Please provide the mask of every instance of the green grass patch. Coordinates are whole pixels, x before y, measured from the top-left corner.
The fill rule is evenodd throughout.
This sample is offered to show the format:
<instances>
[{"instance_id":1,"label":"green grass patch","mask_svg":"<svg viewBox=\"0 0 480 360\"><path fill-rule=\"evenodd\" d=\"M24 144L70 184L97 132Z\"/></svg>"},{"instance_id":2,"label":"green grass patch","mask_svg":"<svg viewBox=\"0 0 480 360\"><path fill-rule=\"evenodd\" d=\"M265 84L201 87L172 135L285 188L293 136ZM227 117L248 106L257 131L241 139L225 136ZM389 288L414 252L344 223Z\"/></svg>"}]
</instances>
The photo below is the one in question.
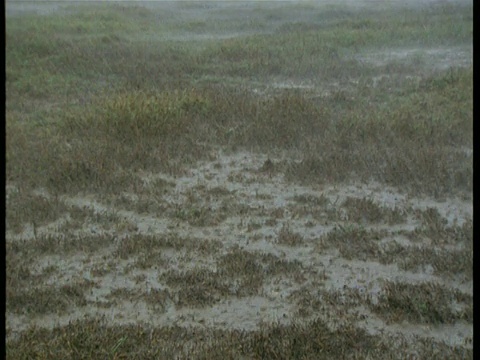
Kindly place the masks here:
<instances>
[{"instance_id":1,"label":"green grass patch","mask_svg":"<svg viewBox=\"0 0 480 360\"><path fill-rule=\"evenodd\" d=\"M468 44L471 40L471 6L438 6L417 10L360 10L353 15L345 9L329 8L331 20L323 23L324 12L307 7L295 11L307 13L305 28L224 39L212 39L205 41L176 41L165 36L165 29L158 25L158 17L171 18L172 12L136 7L106 6L81 8L73 14L19 17L7 18L6 72L7 76L7 181L27 182L29 186L44 186L59 192L95 191L119 191L137 186L134 173L140 170L178 174L184 166L206 157L213 146L260 151L281 150L300 150L303 154L303 163L285 166L288 179L309 183L339 182L351 179L373 180L434 196L472 190L472 159L451 148L472 147L473 69L453 67L446 71L419 70L415 61L404 66L397 77L395 67L376 67L360 61L355 55L394 47L426 45L434 47ZM306 81L326 87L333 82L346 85L328 95L311 95L300 89L278 90L260 96L252 91L253 83L267 89L273 79ZM272 20L271 26L288 25L285 9L265 9L263 16ZM185 17L171 35L183 25L193 24L213 30L216 23ZM376 89L370 81L380 70L393 77ZM417 82L402 80L409 73L419 77Z\"/></svg>"}]
</instances>

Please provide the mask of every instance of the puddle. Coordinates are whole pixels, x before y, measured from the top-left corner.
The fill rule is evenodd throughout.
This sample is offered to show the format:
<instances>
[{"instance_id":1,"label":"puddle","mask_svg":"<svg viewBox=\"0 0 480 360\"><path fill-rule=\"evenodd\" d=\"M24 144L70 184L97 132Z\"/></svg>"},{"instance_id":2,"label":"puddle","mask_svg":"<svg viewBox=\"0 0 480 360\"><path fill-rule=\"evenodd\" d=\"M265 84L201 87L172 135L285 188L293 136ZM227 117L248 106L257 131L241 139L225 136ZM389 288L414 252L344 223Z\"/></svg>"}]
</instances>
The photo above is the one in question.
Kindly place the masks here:
<instances>
[{"instance_id":1,"label":"puddle","mask_svg":"<svg viewBox=\"0 0 480 360\"><path fill-rule=\"evenodd\" d=\"M473 45L468 46L464 46L433 48L424 47L412 48L395 48L378 51L374 51L365 55L360 55L355 58L359 61L381 67L395 62L402 63L410 61L420 65L424 64L431 69L440 71L448 69L453 66L466 67L472 66L473 62ZM380 82L385 75L379 75L374 78L374 83Z\"/></svg>"}]
</instances>

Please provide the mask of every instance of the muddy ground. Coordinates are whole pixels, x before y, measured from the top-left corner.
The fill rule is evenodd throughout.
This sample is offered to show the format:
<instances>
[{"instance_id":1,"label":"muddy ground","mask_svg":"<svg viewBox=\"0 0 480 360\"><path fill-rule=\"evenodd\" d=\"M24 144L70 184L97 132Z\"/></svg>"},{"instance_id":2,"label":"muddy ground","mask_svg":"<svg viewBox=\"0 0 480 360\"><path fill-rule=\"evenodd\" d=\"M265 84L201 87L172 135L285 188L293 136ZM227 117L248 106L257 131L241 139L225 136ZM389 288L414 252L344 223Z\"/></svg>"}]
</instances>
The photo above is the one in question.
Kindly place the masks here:
<instances>
[{"instance_id":1,"label":"muddy ground","mask_svg":"<svg viewBox=\"0 0 480 360\"><path fill-rule=\"evenodd\" d=\"M288 161L300 161L290 154L225 153L221 148L211 153L211 160L197 164L180 176L174 177L164 174L141 173L142 189L117 194L52 197L46 189L38 189L36 197L42 201L58 204L64 210L52 223L42 224L26 223L21 231L7 230L7 241L31 242L34 250L29 268L31 275L38 276L40 289L66 286L82 288L83 300L58 311L6 311L7 338L14 338L32 325L49 329L90 317L104 317L111 324L142 324L159 327L175 324L183 327L252 330L264 323L290 324L295 321L322 317L333 329L343 324L352 324L374 335L385 334L401 336L414 342L421 338L472 349L473 321L468 317L473 291L472 274L467 271L452 273L442 267L441 257L459 257L469 249L469 241L450 235L429 236L428 229L441 227L438 235L464 228L467 235L473 219L473 208L471 195L439 199L414 196L374 183L357 183L310 186L295 185L285 179L281 165ZM381 306L394 286L409 286L434 295L439 288L449 291L447 307L455 315L452 321L440 324L412 321L407 316L382 313ZM382 66L393 58L403 61L421 52L423 61L433 69L471 65L472 47L455 48L397 48L357 55L363 61ZM285 88L305 89L311 96L324 95L327 90L346 84L319 84L306 79L274 82L251 90L263 94ZM6 4L7 17L30 12L44 13L63 10L59 2L30 3L10 1ZM184 11L182 16L210 17L208 10L231 6L245 8L253 4L207 3L205 10ZM182 36L221 37L246 35L220 33ZM54 244L60 244L69 235L71 243L60 250ZM14 196L17 188L9 185L6 196ZM356 5L370 5L370 1L352 2ZM53 245L42 247L39 242L47 240ZM320 307L311 297L324 300ZM363 239L363 245L354 245L357 238ZM472 156L471 149L463 149L467 156ZM378 74L377 82L389 74ZM281 6L270 2L267 6ZM77 243L84 241L84 248Z\"/></svg>"},{"instance_id":2,"label":"muddy ground","mask_svg":"<svg viewBox=\"0 0 480 360\"><path fill-rule=\"evenodd\" d=\"M192 169L183 177L171 178L162 174L143 174L147 196L140 197L133 193L125 193L107 200L90 197L65 197L60 200L69 208L89 213L81 221L68 214L54 222L36 229L36 236L40 238L47 235L61 238L64 231L73 229L78 238L108 239L101 250L94 253L78 252L65 256L47 254L36 258L30 269L39 275L50 273L44 280L44 286L58 286L86 282L92 285L86 295L88 305L74 308L64 314L37 316L7 314L7 325L14 333L34 324L47 327L66 325L71 321L89 316L105 316L114 323L144 322L156 326L179 324L183 326L211 326L222 328L253 329L262 321L287 323L298 317L298 305L292 295L306 288L331 293L353 289L375 303L382 294L386 281L410 284L438 284L472 296L472 279L467 276L454 276L439 273L426 261L411 269L402 271L400 263L414 261L416 254L394 257L386 263L380 263L375 253L364 253L359 260L355 254L346 259L338 249L325 243L325 234L347 227L356 227L381 234L377 241L380 253L387 252L390 246L428 250L460 250L464 246L438 243L433 239L411 236L422 223L420 213L434 210L450 226L472 222L472 199L446 199L439 201L433 199L411 197L379 184L313 187L292 186L267 168L283 160L247 153L225 155L220 152L212 154L213 160ZM235 280L231 284L231 294L199 309L174 305L187 299L167 299L161 311L141 298L143 294L170 288L160 278L171 270L186 272L197 269L207 269L215 273L220 259L235 250L255 254L270 254L280 261L294 262L299 270L296 278L287 273L265 278L259 295L237 297L235 293ZM340 302L330 306L342 308L347 319L356 318L356 324L373 333L389 332L412 336L432 337L452 345L465 345L472 336L472 323L459 321L449 325L433 326L414 325L404 322L389 324L362 304L344 304ZM151 236L199 243L191 248L145 248L131 254L119 254L128 243ZM389 222L387 216L379 215L377 219L349 204L358 200L378 207L381 214L391 211L399 217ZM33 228L28 226L22 234L9 236L34 240ZM113 292L131 293L133 299L112 296ZM161 250L151 264L146 259L152 252ZM49 198L47 193L39 191L38 196ZM205 247L201 252L196 246Z\"/></svg>"}]
</instances>

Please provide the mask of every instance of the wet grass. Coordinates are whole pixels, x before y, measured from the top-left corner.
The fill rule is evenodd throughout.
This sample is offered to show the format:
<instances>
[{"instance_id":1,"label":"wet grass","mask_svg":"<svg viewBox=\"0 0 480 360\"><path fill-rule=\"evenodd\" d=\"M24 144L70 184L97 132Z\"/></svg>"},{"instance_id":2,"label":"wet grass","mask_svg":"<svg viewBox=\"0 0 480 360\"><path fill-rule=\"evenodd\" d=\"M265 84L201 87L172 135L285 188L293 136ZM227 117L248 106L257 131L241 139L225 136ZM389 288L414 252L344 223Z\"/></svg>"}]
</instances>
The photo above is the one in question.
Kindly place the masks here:
<instances>
[{"instance_id":1,"label":"wet grass","mask_svg":"<svg viewBox=\"0 0 480 360\"><path fill-rule=\"evenodd\" d=\"M224 274L228 276L234 276L243 275L252 276L256 274L262 274L268 276L282 274L292 274L302 270L302 264L298 260L290 261L280 258L272 254L266 253L255 253L242 249L235 245L230 251L230 252L220 258L218 265Z\"/></svg>"},{"instance_id":2,"label":"wet grass","mask_svg":"<svg viewBox=\"0 0 480 360\"><path fill-rule=\"evenodd\" d=\"M407 219L406 212L399 209L392 209L381 206L376 203L371 199L365 198L360 199L351 197L347 197L342 206L347 212L348 220L357 223L364 223L368 224L373 223L386 223L390 225L405 223Z\"/></svg>"},{"instance_id":3,"label":"wet grass","mask_svg":"<svg viewBox=\"0 0 480 360\"><path fill-rule=\"evenodd\" d=\"M402 224L406 222L408 213L406 210L395 207L393 208L380 205L372 199L364 198L347 197L343 202L338 203L338 200L332 201L322 194L320 197L303 195L299 196L295 196L293 200L297 203L291 207L296 216L310 216L317 221L322 221L325 225L327 221L336 222L342 222L346 221L365 225L380 224L385 223L391 225Z\"/></svg>"},{"instance_id":4,"label":"wet grass","mask_svg":"<svg viewBox=\"0 0 480 360\"><path fill-rule=\"evenodd\" d=\"M437 209L433 208L430 208L424 211L417 211L417 216L422 222L421 226L416 228L414 235L418 237L425 237L431 240L433 244L440 245L445 244L449 244L453 245L464 242L470 248L473 241L473 225L471 221L467 221L461 226L456 225L448 226L446 219L440 215Z\"/></svg>"},{"instance_id":5,"label":"wet grass","mask_svg":"<svg viewBox=\"0 0 480 360\"><path fill-rule=\"evenodd\" d=\"M178 306L204 307L210 306L227 297L233 296L242 297L260 294L265 278L278 275L294 277L302 270L302 265L298 262L285 261L273 255L267 254L258 254L235 247L218 259L216 271L204 268L196 268L183 271L169 270L159 276L159 280L177 291L176 302Z\"/></svg>"},{"instance_id":6,"label":"wet grass","mask_svg":"<svg viewBox=\"0 0 480 360\"><path fill-rule=\"evenodd\" d=\"M303 288L296 290L289 295L289 300L294 303L296 308L295 313L300 318L307 318L323 310L325 306L320 295L318 291L315 292L311 289L303 287Z\"/></svg>"},{"instance_id":7,"label":"wet grass","mask_svg":"<svg viewBox=\"0 0 480 360\"><path fill-rule=\"evenodd\" d=\"M390 240L394 235L387 231L367 230L363 227L349 226L338 226L321 237L320 237L315 250L321 252L325 249L332 248L338 249L343 258L348 260L377 261L383 264L391 264L396 263L401 270L418 271L424 271L427 266L431 266L436 274L443 276L453 276L461 274L468 279L472 279L473 273L473 244L472 239L473 231L471 222L467 222L462 226L447 227L449 234L455 234L455 244L461 244L460 249L453 249L442 247L433 248L429 246L405 246ZM423 232L415 230L412 236L425 238ZM436 236L431 239L435 243Z\"/></svg>"},{"instance_id":8,"label":"wet grass","mask_svg":"<svg viewBox=\"0 0 480 360\"><path fill-rule=\"evenodd\" d=\"M450 250L435 250L427 248L399 248L390 250L394 257L404 259L398 262L400 269L412 271L421 271L428 265L432 266L435 274L442 276L449 276L461 274L471 281L473 278L473 263L472 248L454 251Z\"/></svg>"},{"instance_id":9,"label":"wet grass","mask_svg":"<svg viewBox=\"0 0 480 360\"><path fill-rule=\"evenodd\" d=\"M376 259L381 261L381 249L378 244L379 240L380 240L389 233L385 231L371 231L367 230L362 227L352 226L338 226L321 237L317 246L317 250L321 251L326 248L333 247L337 248L343 257L350 260L355 259L365 261L368 259Z\"/></svg>"},{"instance_id":10,"label":"wet grass","mask_svg":"<svg viewBox=\"0 0 480 360\"><path fill-rule=\"evenodd\" d=\"M251 78L279 76L323 78L321 74L336 79L372 76L374 69L353 60L342 60L355 44L365 49L376 44L390 31L374 32L361 42L357 37L385 23L376 16L364 21L361 33L344 18L328 29L261 35L208 42L207 48L187 42L183 47L164 40L127 41L126 34L147 33L155 17L151 14L141 18L146 27L130 19L121 31L114 31L128 13L135 10L101 7L98 11L104 18L89 21L83 14L69 22L70 15L7 19L7 180L37 186L45 186L54 192L97 191L124 191L141 187L133 173L140 170L161 171L174 174L198 159L206 157L214 144L236 149L300 149L304 160L285 169L289 178L296 181L315 183L346 180L354 176L433 195L472 190L471 159L444 146L471 146L472 69L459 68L423 75L418 86L406 85L389 93L360 81L354 95L306 98L297 90L283 91L272 98L260 98L250 91L248 84L231 88L227 79L231 77ZM418 31L430 33L429 41L438 45L460 41L458 37L450 38L443 29L450 26L456 30L451 33L468 41L470 34L467 8L454 8L456 17L439 7L429 9L429 21L440 21L438 28L431 23L413 26L414 22L388 24L395 32L395 38L414 44ZM46 116L18 106L31 101L62 104L64 111ZM65 87L66 78L89 84L89 92L82 86L68 86L72 93L69 100L55 90ZM73 99L89 95L88 108L76 106ZM223 85L198 80L221 75ZM37 78L32 71L50 78L49 70L57 73L49 82ZM143 67L130 68L137 58L145 59ZM111 84L108 91L102 85L102 79ZM120 40L106 41L115 34ZM100 34L92 30L102 25ZM282 65L297 62L296 67ZM28 80L30 87L21 87Z\"/></svg>"},{"instance_id":11,"label":"wet grass","mask_svg":"<svg viewBox=\"0 0 480 360\"><path fill-rule=\"evenodd\" d=\"M396 322L406 320L415 323L426 323L431 324L448 323L452 323L458 320L465 320L472 323L473 319L473 300L472 296L466 295L456 290L447 289L439 285L432 283L427 283L415 285L391 282L387 282L384 286L384 295L380 296L378 304L371 306L374 311L388 320ZM461 310L452 310L452 306L454 302L461 304L462 306Z\"/></svg>"},{"instance_id":12,"label":"wet grass","mask_svg":"<svg viewBox=\"0 0 480 360\"><path fill-rule=\"evenodd\" d=\"M10 230L16 233L23 231L25 225L33 225L34 227L43 226L60 218L67 212L67 208L66 204L56 197L52 198L38 194L32 194L31 192L18 189L8 193L6 205L6 227L8 232Z\"/></svg>"},{"instance_id":13,"label":"wet grass","mask_svg":"<svg viewBox=\"0 0 480 360\"><path fill-rule=\"evenodd\" d=\"M398 245L391 246L387 252L396 257L404 259L398 263L401 269L417 270L423 266L427 265L431 265L436 273L446 275L462 274L471 280L473 276L473 222L470 220L465 222L462 226L443 226L439 231L433 232L431 228L427 233L425 230L416 230L410 234L412 241L422 241L427 237L433 244L438 245L436 249L424 246L418 247L410 247L406 248ZM453 244L457 246L456 250L446 248L449 244ZM449 241L440 241L445 238Z\"/></svg>"},{"instance_id":14,"label":"wet grass","mask_svg":"<svg viewBox=\"0 0 480 360\"><path fill-rule=\"evenodd\" d=\"M277 243L282 245L293 246L299 246L303 244L304 240L301 234L292 231L288 225L284 225L281 229L277 237Z\"/></svg>"},{"instance_id":15,"label":"wet grass","mask_svg":"<svg viewBox=\"0 0 480 360\"><path fill-rule=\"evenodd\" d=\"M417 348L410 347L405 339L386 336L372 336L361 330L350 327L340 327L336 330L331 330L326 323L319 320L287 326L278 324L266 325L257 331L247 332L237 330L223 331L211 329L187 328L175 326L157 328L135 325L109 326L105 319L89 319L72 322L64 327L59 327L49 330L32 327L21 335L17 340L7 343L7 358L31 358L68 359L111 358L134 357L138 359L160 358L199 359L203 358L216 359L247 357L252 359L269 358L282 358L297 359L310 358L323 359L356 357L358 356L379 359L398 359L398 353L414 353L426 358L433 358L439 351L450 359L472 358L474 352L458 347L452 347L429 339L420 341Z\"/></svg>"},{"instance_id":16,"label":"wet grass","mask_svg":"<svg viewBox=\"0 0 480 360\"><path fill-rule=\"evenodd\" d=\"M57 234L46 234L38 236L36 239L30 240L20 240L7 243L7 248L11 253L15 252L23 256L28 255L45 255L50 254L71 255L77 253L81 253L89 255L93 255L100 250L113 245L114 243L114 238L110 235L68 235L64 236Z\"/></svg>"},{"instance_id":17,"label":"wet grass","mask_svg":"<svg viewBox=\"0 0 480 360\"><path fill-rule=\"evenodd\" d=\"M63 285L58 287L52 286L43 286L37 287L33 286L23 290L21 289L10 287L6 295L6 304L7 310L14 313L32 316L37 315L66 313L69 309L86 306L87 302L85 296L85 291L94 286L95 282L86 281Z\"/></svg>"},{"instance_id":18,"label":"wet grass","mask_svg":"<svg viewBox=\"0 0 480 360\"><path fill-rule=\"evenodd\" d=\"M147 253L140 253L131 267L131 269L140 269L142 270L164 268L168 267L169 262L168 258L161 249L159 250L155 249L150 251Z\"/></svg>"},{"instance_id":19,"label":"wet grass","mask_svg":"<svg viewBox=\"0 0 480 360\"><path fill-rule=\"evenodd\" d=\"M375 181L411 194L439 198L471 194L473 186L472 150L473 67L433 68L424 49L472 44L472 5L446 4L414 9L352 9L339 6L316 7L312 4L272 6L254 5L237 9L236 18L220 4L179 3L164 9L118 4L89 4L57 14L6 17L6 132L7 230L17 235L32 226L34 239L6 240L6 313L30 317L62 315L91 303L86 296L97 284L88 280L55 280L65 269L41 262L51 256L73 260L80 255L98 282L107 275L129 276L140 286L147 282L146 271L152 271L165 288L136 291L120 287L94 306L110 309L117 301L144 302L150 309L163 314L169 305L178 308L207 308L230 299L264 295L262 290L271 281L304 287L289 297L304 322L272 323L250 331L190 327L111 324L101 317L76 321L51 329L32 327L7 340L7 359L171 358L282 358L295 359L439 357L473 358L472 351L427 339L414 341L383 335L374 336L350 323L334 328L315 317L326 306L335 310L334 316L345 316L344 308L364 303L388 322L406 321L422 324L450 324L461 320L473 323L473 297L431 283L418 285L387 282L378 303L368 302L354 290L330 291L319 289L321 282L304 285L306 273L315 271L302 262L225 244L220 240L176 235L175 227L183 224L205 233L238 215L246 233L277 226L281 219L308 217L306 227L335 223L335 228L320 237L314 256L335 247L346 260L374 260L386 264L397 263L401 270L418 271L430 265L437 276L472 278L473 222L450 226L436 209L415 212L381 206L370 198L348 198L343 203L331 202L326 196L296 195L288 208L268 210L239 202L224 185L199 184L186 193L177 193L176 180L199 160L216 160L215 151L249 151L269 155L263 166L229 175L228 181L245 185L284 176L287 181L319 189L324 185ZM60 195L79 196L92 193L110 206L169 220L171 225L165 234L141 235L135 218L126 219L114 212L67 206ZM406 236L419 243L428 238L436 248L383 244L393 234L361 226L402 225L413 215L420 225ZM270 244L288 250L308 244L287 220ZM391 59L379 66L362 59L385 49L420 49L403 60ZM293 153L298 160L274 161L272 154ZM255 202L271 202L272 194L256 191ZM283 83L308 83L312 88L287 88ZM53 234L45 227L65 218ZM225 30L239 36L220 39ZM174 180L149 178L159 173ZM248 239L262 240L260 231Z\"/></svg>"},{"instance_id":20,"label":"wet grass","mask_svg":"<svg viewBox=\"0 0 480 360\"><path fill-rule=\"evenodd\" d=\"M230 295L229 283L220 275L207 269L196 268L191 270L180 272L171 270L163 274L159 278L160 281L164 281L169 287L176 289L176 305L180 307L202 307L214 305L226 296Z\"/></svg>"},{"instance_id":21,"label":"wet grass","mask_svg":"<svg viewBox=\"0 0 480 360\"><path fill-rule=\"evenodd\" d=\"M213 240L209 241L192 238L182 238L175 235L154 235L132 234L122 239L120 242L114 255L122 259L127 259L133 256L144 253L145 249L149 249L150 253L155 253L155 251L165 249L172 249L177 251L185 249L202 255L208 255L218 250L223 246L221 242Z\"/></svg>"},{"instance_id":22,"label":"wet grass","mask_svg":"<svg viewBox=\"0 0 480 360\"><path fill-rule=\"evenodd\" d=\"M167 303L171 296L169 290L155 289L149 289L146 291L139 291L139 289L115 288L105 297L107 300L106 304L109 304L109 306L116 304L120 301L128 301L136 304L140 301L144 302L153 310L157 313L163 313L166 311Z\"/></svg>"},{"instance_id":23,"label":"wet grass","mask_svg":"<svg viewBox=\"0 0 480 360\"><path fill-rule=\"evenodd\" d=\"M213 211L210 207L206 206L197 206L193 205L188 207L180 206L177 207L172 214L174 219L178 221L185 222L193 226L201 227L210 226L214 226L218 225L227 218L228 212L226 208L221 208L217 211Z\"/></svg>"}]
</instances>

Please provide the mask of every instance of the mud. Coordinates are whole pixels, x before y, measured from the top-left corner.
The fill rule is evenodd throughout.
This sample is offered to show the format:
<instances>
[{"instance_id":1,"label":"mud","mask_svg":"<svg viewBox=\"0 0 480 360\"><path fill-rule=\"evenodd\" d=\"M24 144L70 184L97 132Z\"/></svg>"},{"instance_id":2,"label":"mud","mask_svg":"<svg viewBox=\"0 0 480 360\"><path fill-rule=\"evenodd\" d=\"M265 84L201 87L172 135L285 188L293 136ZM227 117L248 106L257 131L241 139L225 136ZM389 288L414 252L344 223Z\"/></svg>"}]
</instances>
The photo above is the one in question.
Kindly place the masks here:
<instances>
[{"instance_id":1,"label":"mud","mask_svg":"<svg viewBox=\"0 0 480 360\"><path fill-rule=\"evenodd\" d=\"M215 161L201 163L186 175L176 179L160 174L142 174L146 184L155 184L154 180L160 178L176 185L162 200L173 208L189 206L188 198L193 191L199 194L203 202L195 205L215 209L223 200L253 209L244 215L229 214L225 220L217 225L197 227L170 217L139 214L133 211L104 204L93 196L61 198L69 206L94 209L98 213L114 213L128 223L135 224L138 234L173 235L207 241L220 241L223 246L220 252L205 256L188 256L184 252L172 250L163 254L171 269L215 268L215 259L239 245L245 251L274 255L287 260L300 262L305 270L302 275L306 280L300 284L284 276L265 281L260 295L246 297L222 299L214 306L202 308L177 308L173 302L169 302L164 312L160 313L146 304L141 295L151 289L164 289L165 285L157 278L166 268L125 271L134 264L135 258L123 260L114 257L114 252L122 238L129 236L129 232L120 233L117 228L103 230L96 225L85 224L77 233L108 233L114 238L111 245L94 255L78 254L66 257L53 255L38 257L34 266L39 272L55 263L58 269L45 284L68 284L77 279L95 280L96 285L87 297L92 303L88 306L75 309L67 315L55 315L32 317L7 314L7 327L17 332L33 324L48 328L87 316L106 316L113 323L119 324L145 322L157 326L180 324L184 326L213 326L221 328L253 329L262 322L278 321L285 324L295 319L295 304L287 299L292 292L308 287L316 288L315 282L320 273L325 279L321 290L330 292L354 289L366 294L374 301L382 292L384 281L416 284L431 282L472 295L473 291L472 281L460 281L454 277L441 277L426 266L425 271L403 271L394 263L385 265L374 261L346 260L334 248L319 252L316 247L321 235L333 229L333 225L316 224L308 215L300 217L293 213L299 196L324 197L332 204L342 204L346 198L367 198L382 206L404 209L424 209L434 207L451 222L461 223L472 219L473 207L471 202L453 198L441 202L427 198L414 198L373 183L315 187L292 185L277 175L271 176L260 171L269 157L242 152L228 156L219 152ZM407 324L387 324L368 310L361 307L348 309L369 319L356 323L372 333L387 332L413 336L433 337L452 345L462 345L473 332L471 324L460 322L450 325L424 327ZM384 242L396 241L411 244L408 240L394 233L402 230L411 231L419 222L411 218L393 228L385 224L368 225L369 229L389 229L391 236L385 237ZM305 243L294 247L277 244L275 240L284 225L303 237ZM128 289L139 295L136 301L118 299L112 306L109 294L116 289ZM37 237L46 234L62 236L61 221L37 229ZM92 276L92 268L106 264L115 264L105 276ZM280 209L286 209L274 225L268 227L266 219ZM34 239L33 231L27 228L21 235L7 234L7 238ZM225 189L224 195L209 198L208 193L217 188ZM252 230L249 224L260 224L259 228ZM135 280L140 274L143 280L139 282ZM274 164L281 159L271 158ZM102 303L111 305L103 309Z\"/></svg>"}]
</instances>

